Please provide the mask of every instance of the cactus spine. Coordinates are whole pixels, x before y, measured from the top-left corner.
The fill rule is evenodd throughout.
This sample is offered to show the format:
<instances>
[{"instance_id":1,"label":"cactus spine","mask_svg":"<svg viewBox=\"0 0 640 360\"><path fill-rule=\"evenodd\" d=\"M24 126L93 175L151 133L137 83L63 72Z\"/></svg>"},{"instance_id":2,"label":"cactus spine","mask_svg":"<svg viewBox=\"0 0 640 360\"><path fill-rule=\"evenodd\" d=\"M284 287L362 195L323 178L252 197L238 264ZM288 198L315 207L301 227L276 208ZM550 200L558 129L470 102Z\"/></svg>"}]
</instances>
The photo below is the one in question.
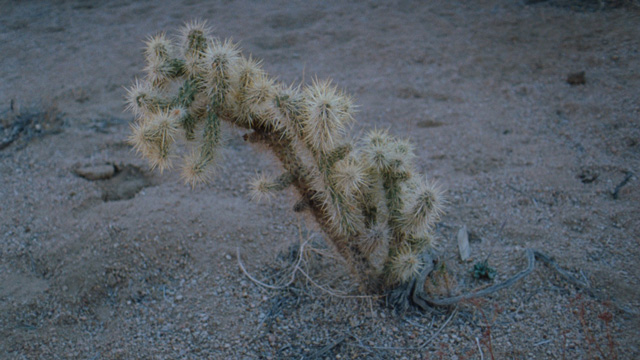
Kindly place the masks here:
<instances>
[{"instance_id":1,"label":"cactus spine","mask_svg":"<svg viewBox=\"0 0 640 360\"><path fill-rule=\"evenodd\" d=\"M385 131L373 130L355 144L346 138L347 129L354 120L354 101L329 81L316 80L304 87L285 86L268 75L256 60L243 56L234 42L212 38L204 22L191 22L181 30L178 45L161 33L146 42L146 78L135 82L127 92L128 108L136 117L129 140L135 149L155 167L162 170L170 167L173 159L172 145L177 141L181 129L187 143L193 143L191 154L183 159L182 175L186 182L194 185L207 179L217 160L220 144L220 122L225 121L250 131L246 136L249 141L265 143L281 161L286 172L276 177L262 175L250 181L254 199L268 198L275 192L294 185L307 209L328 235L330 241L347 262L365 292L389 289L407 282L419 272L422 266L420 254L434 246L432 228L441 213L440 191L417 173L412 161L414 154L410 143L394 138Z\"/></svg>"}]
</instances>

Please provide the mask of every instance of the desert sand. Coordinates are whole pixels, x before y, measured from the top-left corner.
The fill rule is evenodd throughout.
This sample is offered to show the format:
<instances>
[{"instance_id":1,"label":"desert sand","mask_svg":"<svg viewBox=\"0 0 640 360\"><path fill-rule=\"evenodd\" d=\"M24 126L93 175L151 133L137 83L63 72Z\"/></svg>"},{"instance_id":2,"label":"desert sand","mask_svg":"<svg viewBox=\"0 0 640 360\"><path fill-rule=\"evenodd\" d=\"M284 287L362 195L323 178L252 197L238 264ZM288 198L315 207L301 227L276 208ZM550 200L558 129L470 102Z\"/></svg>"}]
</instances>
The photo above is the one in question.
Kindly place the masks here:
<instances>
[{"instance_id":1,"label":"desert sand","mask_svg":"<svg viewBox=\"0 0 640 360\"><path fill-rule=\"evenodd\" d=\"M0 1L0 347L0 359L292 359L310 358L425 359L640 359L640 40L640 11L635 1L317 1L127 1ZM303 213L294 213L295 193L285 191L269 203L250 202L246 180L257 172L276 172L281 168L272 155L243 141L244 131L225 126L225 155L212 182L191 189L175 171L153 172L127 142L133 115L124 111L126 87L143 74L143 48L146 37L165 31L170 34L192 19L206 20L218 37L237 40L245 54L261 59L266 72L289 84L328 78L356 99L358 123L351 129L354 138L371 128L383 128L416 144L418 168L446 189L447 211L438 227L439 251L452 280L450 291L456 295L492 283L471 277L474 263L485 260L497 271L497 283L525 267L524 249L535 248L553 257L560 266L598 291L597 297L568 283L544 266L537 266L530 276L510 287L478 301L463 303L437 314L389 309L382 298L360 295L352 278ZM268 289L248 278L239 268L239 259L253 277L268 284L285 283L300 240L314 245L303 266L314 283L300 273L286 289ZM469 228L472 258L464 263L458 256L456 234L462 226Z\"/></svg>"}]
</instances>

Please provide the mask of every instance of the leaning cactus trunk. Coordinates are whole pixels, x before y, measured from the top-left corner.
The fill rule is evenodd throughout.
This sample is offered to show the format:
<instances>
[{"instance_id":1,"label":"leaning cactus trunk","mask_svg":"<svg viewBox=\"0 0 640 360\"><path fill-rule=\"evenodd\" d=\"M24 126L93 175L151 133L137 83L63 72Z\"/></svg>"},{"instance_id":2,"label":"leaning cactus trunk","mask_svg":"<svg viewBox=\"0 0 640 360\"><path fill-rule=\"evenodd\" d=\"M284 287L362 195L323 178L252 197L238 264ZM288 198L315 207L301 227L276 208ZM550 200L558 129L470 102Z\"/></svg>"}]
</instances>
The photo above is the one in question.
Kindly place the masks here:
<instances>
[{"instance_id":1,"label":"leaning cactus trunk","mask_svg":"<svg viewBox=\"0 0 640 360\"><path fill-rule=\"evenodd\" d=\"M295 206L310 213L327 235L328 240L344 259L365 292L380 292L406 284L417 276L424 265L422 254L434 246L433 228L441 213L442 204L439 189L417 172L413 163L414 153L411 143L393 137L386 131L372 129L357 143L347 137L347 130L354 121L354 107L352 99L329 81L315 80L309 85L287 86L270 77L255 59L243 55L234 43L212 37L204 23L194 22L182 29L178 41L169 40L164 34L149 38L145 52L147 76L128 89L128 108L137 116L129 139L137 151L150 161L151 167L162 170L171 167L174 156L174 144L182 140L191 146L191 152L181 160L182 176L190 185L209 180L220 152L221 120L248 130L244 139L266 145L282 163L285 173L271 177L263 175L250 180L252 196L258 201L290 186L296 188L300 198Z\"/></svg>"}]
</instances>

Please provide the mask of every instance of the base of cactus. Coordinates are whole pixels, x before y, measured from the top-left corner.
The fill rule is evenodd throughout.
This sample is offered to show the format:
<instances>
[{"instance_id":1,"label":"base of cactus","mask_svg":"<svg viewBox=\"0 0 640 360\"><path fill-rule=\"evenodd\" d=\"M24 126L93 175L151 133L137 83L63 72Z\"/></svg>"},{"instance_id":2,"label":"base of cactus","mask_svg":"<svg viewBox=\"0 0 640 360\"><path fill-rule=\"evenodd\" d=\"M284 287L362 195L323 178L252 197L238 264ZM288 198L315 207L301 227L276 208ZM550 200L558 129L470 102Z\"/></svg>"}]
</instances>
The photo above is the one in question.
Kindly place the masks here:
<instances>
[{"instance_id":1,"label":"base of cactus","mask_svg":"<svg viewBox=\"0 0 640 360\"><path fill-rule=\"evenodd\" d=\"M424 265L420 273L410 280L402 284L389 292L387 298L388 303L395 309L401 311L405 311L411 307L416 307L424 311L428 311L432 312L437 311L434 306L432 306L424 300L426 293L424 289L424 282L434 269L434 255L430 252L425 252L422 256L422 260Z\"/></svg>"}]
</instances>

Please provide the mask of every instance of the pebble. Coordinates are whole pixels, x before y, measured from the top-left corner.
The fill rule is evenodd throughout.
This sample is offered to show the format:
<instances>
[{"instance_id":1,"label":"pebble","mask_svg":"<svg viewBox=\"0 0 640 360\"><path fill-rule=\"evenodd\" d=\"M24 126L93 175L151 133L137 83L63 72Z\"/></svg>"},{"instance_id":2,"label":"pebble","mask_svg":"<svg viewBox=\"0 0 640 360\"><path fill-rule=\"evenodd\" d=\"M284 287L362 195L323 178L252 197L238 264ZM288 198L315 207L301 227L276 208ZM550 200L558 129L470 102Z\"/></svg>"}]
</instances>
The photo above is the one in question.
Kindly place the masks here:
<instances>
[{"instance_id":1,"label":"pebble","mask_svg":"<svg viewBox=\"0 0 640 360\"><path fill-rule=\"evenodd\" d=\"M89 165L81 167L75 170L75 173L79 176L89 180L101 180L108 179L114 176L115 172L115 167L111 164L105 164L103 165Z\"/></svg>"},{"instance_id":2,"label":"pebble","mask_svg":"<svg viewBox=\"0 0 640 360\"><path fill-rule=\"evenodd\" d=\"M468 230L465 224L458 232L457 237L459 254L462 261L466 261L470 257L471 253L471 249L469 245L469 241Z\"/></svg>"}]
</instances>

